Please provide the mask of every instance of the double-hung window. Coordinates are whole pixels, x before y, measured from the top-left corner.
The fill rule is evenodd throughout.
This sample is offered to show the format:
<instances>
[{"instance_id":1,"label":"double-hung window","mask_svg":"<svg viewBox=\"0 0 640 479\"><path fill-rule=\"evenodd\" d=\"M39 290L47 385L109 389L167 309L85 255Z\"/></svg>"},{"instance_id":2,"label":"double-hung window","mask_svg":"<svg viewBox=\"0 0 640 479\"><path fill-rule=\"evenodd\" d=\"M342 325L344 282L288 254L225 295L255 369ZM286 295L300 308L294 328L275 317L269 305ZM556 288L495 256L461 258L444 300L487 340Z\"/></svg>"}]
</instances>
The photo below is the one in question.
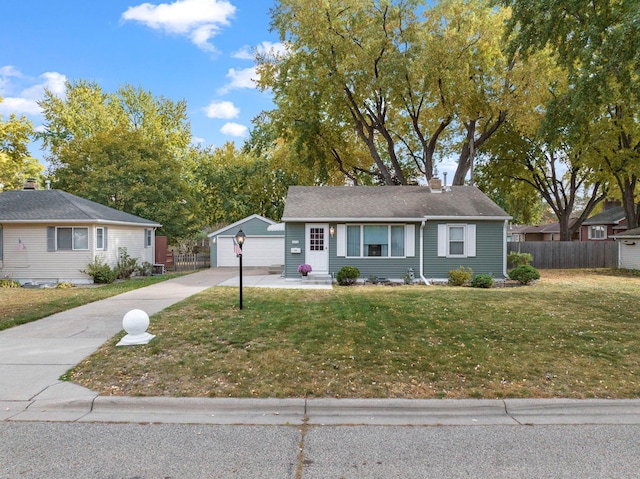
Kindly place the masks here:
<instances>
[{"instance_id":1,"label":"double-hung window","mask_svg":"<svg viewBox=\"0 0 640 479\"><path fill-rule=\"evenodd\" d=\"M47 247L48 251L65 250L89 250L89 227L47 227Z\"/></svg>"},{"instance_id":2,"label":"double-hung window","mask_svg":"<svg viewBox=\"0 0 640 479\"><path fill-rule=\"evenodd\" d=\"M476 224L438 224L438 257L476 257Z\"/></svg>"},{"instance_id":3,"label":"double-hung window","mask_svg":"<svg viewBox=\"0 0 640 479\"><path fill-rule=\"evenodd\" d=\"M96 227L96 239L95 246L96 250L108 250L108 227Z\"/></svg>"},{"instance_id":4,"label":"double-hung window","mask_svg":"<svg viewBox=\"0 0 640 479\"><path fill-rule=\"evenodd\" d=\"M144 237L144 244L145 248L148 248L152 246L152 230L150 229L145 229L144 232L145 236Z\"/></svg>"},{"instance_id":5,"label":"double-hung window","mask_svg":"<svg viewBox=\"0 0 640 479\"><path fill-rule=\"evenodd\" d=\"M405 225L346 225L346 257L405 257Z\"/></svg>"},{"instance_id":6,"label":"double-hung window","mask_svg":"<svg viewBox=\"0 0 640 479\"><path fill-rule=\"evenodd\" d=\"M606 239L606 226L602 225L591 225L590 227L589 225L588 235L589 239L596 240L602 240Z\"/></svg>"},{"instance_id":7,"label":"double-hung window","mask_svg":"<svg viewBox=\"0 0 640 479\"><path fill-rule=\"evenodd\" d=\"M465 226L449 226L448 235L448 256L465 256Z\"/></svg>"}]
</instances>

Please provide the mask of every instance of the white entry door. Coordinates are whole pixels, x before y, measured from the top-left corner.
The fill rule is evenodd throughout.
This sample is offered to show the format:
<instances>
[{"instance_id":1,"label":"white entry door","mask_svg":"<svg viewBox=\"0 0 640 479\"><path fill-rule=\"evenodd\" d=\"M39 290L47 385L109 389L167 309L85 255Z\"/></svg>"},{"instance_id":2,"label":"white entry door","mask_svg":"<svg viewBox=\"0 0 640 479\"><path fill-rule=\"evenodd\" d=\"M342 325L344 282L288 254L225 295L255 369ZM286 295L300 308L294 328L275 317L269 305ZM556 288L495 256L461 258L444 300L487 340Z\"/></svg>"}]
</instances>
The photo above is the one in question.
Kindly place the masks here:
<instances>
[{"instance_id":1,"label":"white entry door","mask_svg":"<svg viewBox=\"0 0 640 479\"><path fill-rule=\"evenodd\" d=\"M329 263L329 253L328 228L328 224L307 224L305 237L306 239L306 261L312 268L312 273L328 273Z\"/></svg>"}]
</instances>

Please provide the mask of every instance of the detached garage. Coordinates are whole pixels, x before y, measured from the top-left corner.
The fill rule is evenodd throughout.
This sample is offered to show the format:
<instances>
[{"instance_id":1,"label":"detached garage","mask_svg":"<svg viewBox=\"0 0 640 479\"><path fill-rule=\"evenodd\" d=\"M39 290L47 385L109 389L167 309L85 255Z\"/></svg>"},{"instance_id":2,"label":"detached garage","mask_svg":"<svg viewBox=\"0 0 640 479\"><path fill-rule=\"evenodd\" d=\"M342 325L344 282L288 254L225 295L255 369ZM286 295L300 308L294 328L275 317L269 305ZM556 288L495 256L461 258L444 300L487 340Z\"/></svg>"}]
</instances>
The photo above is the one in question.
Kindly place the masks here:
<instances>
[{"instance_id":1,"label":"detached garage","mask_svg":"<svg viewBox=\"0 0 640 479\"><path fill-rule=\"evenodd\" d=\"M238 259L234 251L234 237L241 228L247 237L243 247L243 266L260 266L267 267L275 265L284 265L284 231L269 231L279 229L276 222L267 218L255 214L209 234L211 249L211 267L229 267L238 265Z\"/></svg>"},{"instance_id":2,"label":"detached garage","mask_svg":"<svg viewBox=\"0 0 640 479\"><path fill-rule=\"evenodd\" d=\"M613 237L618 241L618 267L626 269L635 269L640 270L640 228L636 228L631 230L617 234Z\"/></svg>"}]
</instances>

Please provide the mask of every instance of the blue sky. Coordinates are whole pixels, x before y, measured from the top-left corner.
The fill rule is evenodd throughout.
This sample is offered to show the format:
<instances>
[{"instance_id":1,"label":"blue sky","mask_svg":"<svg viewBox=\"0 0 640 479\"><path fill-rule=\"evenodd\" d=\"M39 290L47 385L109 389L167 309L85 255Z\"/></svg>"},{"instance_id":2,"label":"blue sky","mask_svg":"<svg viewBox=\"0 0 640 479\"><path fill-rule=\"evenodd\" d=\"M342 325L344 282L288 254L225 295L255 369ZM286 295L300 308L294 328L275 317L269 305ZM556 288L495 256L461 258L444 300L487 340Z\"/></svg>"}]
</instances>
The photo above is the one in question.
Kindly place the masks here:
<instances>
[{"instance_id":1,"label":"blue sky","mask_svg":"<svg viewBox=\"0 0 640 479\"><path fill-rule=\"evenodd\" d=\"M226 141L234 141L240 146L251 128L251 121L260 111L273 108L269 94L258 92L251 81L255 76L252 52L256 49L279 47L277 35L269 31L271 0L168 0L150 3L137 0L10 0L3 3L0 18L0 95L5 100L0 105L0 112L5 120L12 113L27 116L37 128L43 124L36 101L42 97L45 87L63 96L65 80L94 80L106 91L115 91L121 85L130 84L175 101L186 99L194 142L206 145L222 146ZM41 160L45 154L33 143L30 153Z\"/></svg>"}]
</instances>

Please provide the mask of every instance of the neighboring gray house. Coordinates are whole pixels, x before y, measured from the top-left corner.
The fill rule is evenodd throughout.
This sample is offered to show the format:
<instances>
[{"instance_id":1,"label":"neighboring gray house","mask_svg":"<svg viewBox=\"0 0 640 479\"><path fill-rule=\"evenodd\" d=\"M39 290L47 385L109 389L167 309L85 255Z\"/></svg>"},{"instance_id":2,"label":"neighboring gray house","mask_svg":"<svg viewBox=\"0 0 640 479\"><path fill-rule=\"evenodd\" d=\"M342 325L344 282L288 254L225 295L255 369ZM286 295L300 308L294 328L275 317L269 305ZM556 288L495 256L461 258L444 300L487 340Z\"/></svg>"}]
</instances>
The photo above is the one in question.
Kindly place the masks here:
<instances>
[{"instance_id":1,"label":"neighboring gray house","mask_svg":"<svg viewBox=\"0 0 640 479\"><path fill-rule=\"evenodd\" d=\"M243 266L272 266L284 264L284 228L278 228L277 222L259 215L255 214L208 234L211 247L211 267L237 266L239 262L234 251L234 237L241 228L247 237L243 248Z\"/></svg>"},{"instance_id":2,"label":"neighboring gray house","mask_svg":"<svg viewBox=\"0 0 640 479\"><path fill-rule=\"evenodd\" d=\"M616 234L614 238L618 241L618 268L635 269L640 270L640 228L635 228L633 229Z\"/></svg>"},{"instance_id":3,"label":"neighboring gray house","mask_svg":"<svg viewBox=\"0 0 640 479\"><path fill-rule=\"evenodd\" d=\"M293 186L289 188L282 220L285 224L285 277L290 278L300 277L297 268L302 263L311 264L314 274L334 276L344 266L356 266L364 279L371 276L399 279L412 272L417 280L447 280L449 271L463 266L472 268L474 274L486 273L500 280L506 276L506 237L509 215L474 186L456 186L434 189L424 186L401 186L315 187Z\"/></svg>"},{"instance_id":4,"label":"neighboring gray house","mask_svg":"<svg viewBox=\"0 0 640 479\"><path fill-rule=\"evenodd\" d=\"M9 278L23 283L53 283L65 281L75 283L93 283L91 277L80 272L97 258L115 267L118 257L118 248L125 247L129 255L141 262L154 263L155 230L160 224L79 197L60 190L30 190L0 192L0 278Z\"/></svg>"}]
</instances>

